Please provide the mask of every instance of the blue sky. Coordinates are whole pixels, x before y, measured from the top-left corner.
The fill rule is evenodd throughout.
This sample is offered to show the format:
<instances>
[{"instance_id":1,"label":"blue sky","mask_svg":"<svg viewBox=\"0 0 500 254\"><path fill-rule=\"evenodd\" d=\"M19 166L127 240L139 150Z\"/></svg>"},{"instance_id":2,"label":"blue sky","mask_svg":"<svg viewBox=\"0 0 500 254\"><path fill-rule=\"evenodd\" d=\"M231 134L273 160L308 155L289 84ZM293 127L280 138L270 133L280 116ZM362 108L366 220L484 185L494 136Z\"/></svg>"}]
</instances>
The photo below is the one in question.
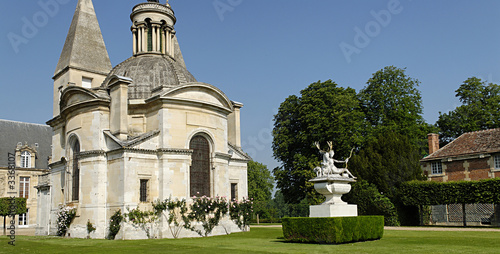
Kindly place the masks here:
<instances>
[{"instance_id":1,"label":"blue sky","mask_svg":"<svg viewBox=\"0 0 500 254\"><path fill-rule=\"evenodd\" d=\"M272 159L271 141L272 119L281 102L291 94L297 94L312 82L331 79L341 86L361 90L373 73L389 65L407 69L407 74L421 81L420 89L423 99L424 117L428 123L435 123L440 112L447 112L459 105L454 92L467 77L476 76L494 83L500 83L500 1L490 0L477 1L451 0L445 1L375 0L313 0L309 1L283 0L170 0L178 21L175 27L188 69L200 81L217 86L233 100L245 103L242 113L242 139L245 149L254 159L268 165L270 170L279 164ZM77 1L73 0L1 0L0 7L2 28L0 34L0 69L2 90L0 94L0 119L38 123L44 123L52 117L52 77L67 34ZM111 61L114 66L131 56L132 46L129 15L133 6L143 0L94 0L94 4ZM26 44L13 45L7 37L14 34L25 37ZM24 36L23 29L27 20L36 26L36 31ZM39 3L57 3L57 9L46 11Z\"/></svg>"}]
</instances>

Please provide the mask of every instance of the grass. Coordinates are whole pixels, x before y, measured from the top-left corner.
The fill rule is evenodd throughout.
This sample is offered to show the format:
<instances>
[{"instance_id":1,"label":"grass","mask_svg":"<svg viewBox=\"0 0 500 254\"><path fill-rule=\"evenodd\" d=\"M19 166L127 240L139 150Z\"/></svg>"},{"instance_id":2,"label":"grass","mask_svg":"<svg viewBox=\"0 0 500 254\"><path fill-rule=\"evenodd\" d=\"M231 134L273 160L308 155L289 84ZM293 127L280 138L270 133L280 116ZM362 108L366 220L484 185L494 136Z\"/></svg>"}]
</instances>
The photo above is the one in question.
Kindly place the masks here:
<instances>
[{"instance_id":1,"label":"grass","mask_svg":"<svg viewBox=\"0 0 500 254\"><path fill-rule=\"evenodd\" d=\"M117 253L195 253L199 254L212 253L337 253L452 253L498 253L500 246L500 232L428 231L400 231L386 230L382 240L335 245L298 244L284 242L281 228L252 228L251 232L206 238L182 239L174 240L170 239L152 240L120 241L75 239L64 239L53 237L37 237L17 236L15 247L8 245L8 240L4 235L0 239L0 253L70 253L74 254L83 253L104 253L108 254Z\"/></svg>"}]
</instances>

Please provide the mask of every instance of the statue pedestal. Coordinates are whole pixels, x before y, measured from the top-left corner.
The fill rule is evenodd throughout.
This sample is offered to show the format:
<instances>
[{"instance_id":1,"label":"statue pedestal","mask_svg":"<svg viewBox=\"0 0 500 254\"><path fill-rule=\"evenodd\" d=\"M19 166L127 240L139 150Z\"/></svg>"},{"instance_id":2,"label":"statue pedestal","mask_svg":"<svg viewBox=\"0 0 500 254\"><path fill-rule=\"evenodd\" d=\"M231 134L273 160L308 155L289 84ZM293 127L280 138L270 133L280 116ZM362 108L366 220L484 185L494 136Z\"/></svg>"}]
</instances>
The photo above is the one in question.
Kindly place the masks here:
<instances>
[{"instance_id":1,"label":"statue pedestal","mask_svg":"<svg viewBox=\"0 0 500 254\"><path fill-rule=\"evenodd\" d=\"M351 205L341 200L341 196L348 193L351 189L350 183L355 182L354 179L337 175L332 175L330 176L318 177L309 181L314 183L315 190L325 196L326 200L322 205L310 206L310 217L353 217L358 216L357 205Z\"/></svg>"}]
</instances>

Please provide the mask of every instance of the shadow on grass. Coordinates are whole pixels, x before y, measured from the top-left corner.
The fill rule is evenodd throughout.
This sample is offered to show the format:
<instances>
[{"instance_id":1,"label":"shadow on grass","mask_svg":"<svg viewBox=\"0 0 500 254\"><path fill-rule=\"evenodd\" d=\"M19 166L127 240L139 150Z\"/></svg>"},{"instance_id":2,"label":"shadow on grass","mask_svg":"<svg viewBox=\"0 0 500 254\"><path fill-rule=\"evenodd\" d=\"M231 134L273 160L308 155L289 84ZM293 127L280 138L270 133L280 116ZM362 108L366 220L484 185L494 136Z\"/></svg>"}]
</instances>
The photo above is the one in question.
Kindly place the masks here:
<instances>
[{"instance_id":1,"label":"shadow on grass","mask_svg":"<svg viewBox=\"0 0 500 254\"><path fill-rule=\"evenodd\" d=\"M270 241L276 243L295 244L314 245L328 245L339 246L351 244L356 243L373 242L381 240L381 239L366 240L358 241L354 241L339 243L316 242L308 241L297 241L287 240L283 237L279 237L274 240Z\"/></svg>"}]
</instances>

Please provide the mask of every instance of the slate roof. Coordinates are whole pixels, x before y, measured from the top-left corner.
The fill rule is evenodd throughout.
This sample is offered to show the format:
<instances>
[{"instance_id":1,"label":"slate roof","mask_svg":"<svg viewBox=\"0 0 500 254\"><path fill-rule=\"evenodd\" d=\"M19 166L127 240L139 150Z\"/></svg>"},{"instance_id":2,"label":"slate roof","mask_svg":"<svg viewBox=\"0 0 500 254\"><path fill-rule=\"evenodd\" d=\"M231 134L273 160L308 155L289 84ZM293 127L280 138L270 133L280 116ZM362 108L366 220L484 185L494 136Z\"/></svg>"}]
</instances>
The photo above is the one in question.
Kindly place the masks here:
<instances>
[{"instance_id":1,"label":"slate roof","mask_svg":"<svg viewBox=\"0 0 500 254\"><path fill-rule=\"evenodd\" d=\"M58 75L62 71L67 67L71 67L84 70L103 74L107 74L112 68L95 12L93 4L91 0L79 0L77 6L68 34L61 54L59 60L54 76Z\"/></svg>"},{"instance_id":2,"label":"slate roof","mask_svg":"<svg viewBox=\"0 0 500 254\"><path fill-rule=\"evenodd\" d=\"M102 85L107 85L113 75L123 76L132 79L132 84L128 86L129 99L147 99L152 96L152 91L156 88L163 86L169 88L192 82L197 82L193 75L180 63L166 56L152 55L140 55L138 56L133 56L116 66L108 75Z\"/></svg>"},{"instance_id":3,"label":"slate roof","mask_svg":"<svg viewBox=\"0 0 500 254\"><path fill-rule=\"evenodd\" d=\"M498 129L493 129L481 131L465 133L450 143L427 157L421 160L423 161L427 161L446 158L470 155L489 153L493 153L500 152L500 128L496 128Z\"/></svg>"},{"instance_id":4,"label":"slate roof","mask_svg":"<svg viewBox=\"0 0 500 254\"><path fill-rule=\"evenodd\" d=\"M47 125L36 124L3 120L0 119L0 167L8 167L8 153L15 153L16 148L18 143L27 144L31 146L37 143L39 145L37 149L37 157L35 163L35 167L38 169L48 169L48 158L51 154L51 150L52 128Z\"/></svg>"}]
</instances>

